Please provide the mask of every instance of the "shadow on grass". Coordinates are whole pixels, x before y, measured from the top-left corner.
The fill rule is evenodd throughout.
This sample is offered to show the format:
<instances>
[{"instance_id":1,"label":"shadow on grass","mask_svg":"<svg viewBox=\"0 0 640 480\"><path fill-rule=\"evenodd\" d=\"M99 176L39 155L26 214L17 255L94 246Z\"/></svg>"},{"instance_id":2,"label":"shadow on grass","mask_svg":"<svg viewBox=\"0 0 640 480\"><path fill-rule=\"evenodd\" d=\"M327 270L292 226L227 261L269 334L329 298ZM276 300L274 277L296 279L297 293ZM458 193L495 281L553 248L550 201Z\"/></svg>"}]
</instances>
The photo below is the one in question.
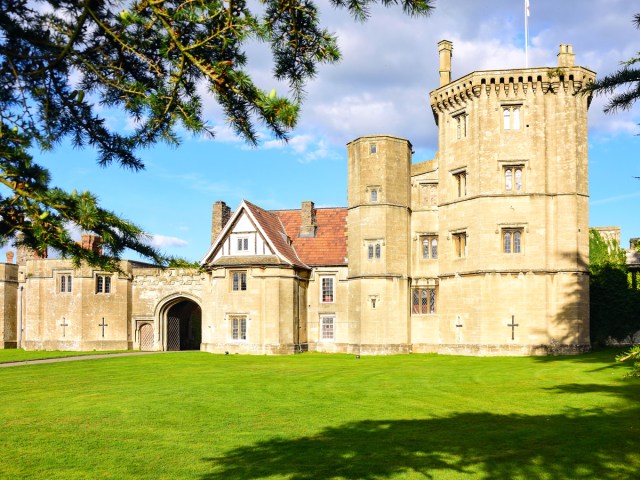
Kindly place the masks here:
<instances>
[{"instance_id":1,"label":"shadow on grass","mask_svg":"<svg viewBox=\"0 0 640 480\"><path fill-rule=\"evenodd\" d=\"M291 439L273 439L230 450L224 457L204 459L211 464L211 472L203 476L202 480L259 479L273 476L295 480L361 479L376 480L391 478L440 478L533 479L637 479L640 471L640 409L630 409L612 413L597 411L577 411L548 416L500 415L489 413L463 413L441 418L414 420L362 421L324 429L316 435Z\"/></svg>"}]
</instances>

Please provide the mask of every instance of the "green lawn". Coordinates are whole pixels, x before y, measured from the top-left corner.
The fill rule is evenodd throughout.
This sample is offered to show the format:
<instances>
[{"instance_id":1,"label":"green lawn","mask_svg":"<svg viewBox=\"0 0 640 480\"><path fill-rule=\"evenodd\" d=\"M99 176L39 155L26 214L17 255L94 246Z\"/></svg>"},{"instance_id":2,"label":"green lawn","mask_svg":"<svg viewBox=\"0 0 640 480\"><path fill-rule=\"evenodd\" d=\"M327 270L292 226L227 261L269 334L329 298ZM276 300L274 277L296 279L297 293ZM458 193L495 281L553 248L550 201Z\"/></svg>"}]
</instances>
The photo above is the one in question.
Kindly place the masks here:
<instances>
[{"instance_id":1,"label":"green lawn","mask_svg":"<svg viewBox=\"0 0 640 480\"><path fill-rule=\"evenodd\" d=\"M351 356L310 354L283 357L225 356L188 352L2 368L0 374L0 478L61 479L166 479L239 480L262 479L448 479L452 478L517 479L636 479L640 477L640 380L621 378L630 367L612 362L616 352L607 351L576 357L530 358L484 358L424 355L355 358Z\"/></svg>"}]
</instances>

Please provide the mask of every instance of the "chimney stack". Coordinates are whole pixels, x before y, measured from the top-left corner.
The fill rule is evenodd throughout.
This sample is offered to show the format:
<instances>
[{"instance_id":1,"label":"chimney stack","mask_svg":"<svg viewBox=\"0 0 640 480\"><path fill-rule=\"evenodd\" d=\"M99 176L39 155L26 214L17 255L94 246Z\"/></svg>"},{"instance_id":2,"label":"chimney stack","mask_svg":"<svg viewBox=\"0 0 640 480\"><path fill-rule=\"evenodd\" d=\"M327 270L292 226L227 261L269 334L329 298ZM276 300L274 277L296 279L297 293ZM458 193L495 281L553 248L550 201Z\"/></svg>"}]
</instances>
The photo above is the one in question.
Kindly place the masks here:
<instances>
[{"instance_id":1,"label":"chimney stack","mask_svg":"<svg viewBox=\"0 0 640 480\"><path fill-rule=\"evenodd\" d=\"M13 264L14 260L14 252L12 251L6 251L6 258L7 262L5 263Z\"/></svg>"},{"instance_id":2,"label":"chimney stack","mask_svg":"<svg viewBox=\"0 0 640 480\"><path fill-rule=\"evenodd\" d=\"M573 53L572 44L560 44L560 50L557 56L558 58L558 67L571 67L575 66L575 54Z\"/></svg>"},{"instance_id":3,"label":"chimney stack","mask_svg":"<svg viewBox=\"0 0 640 480\"><path fill-rule=\"evenodd\" d=\"M231 211L225 202L219 200L214 203L212 209L212 217L211 240L211 244L215 241L229 220L231 215Z\"/></svg>"},{"instance_id":4,"label":"chimney stack","mask_svg":"<svg viewBox=\"0 0 640 480\"><path fill-rule=\"evenodd\" d=\"M301 224L300 228L299 237L304 238L314 238L316 235L317 226L316 221L316 211L314 207L314 202L310 201L303 201L301 211Z\"/></svg>"},{"instance_id":5,"label":"chimney stack","mask_svg":"<svg viewBox=\"0 0 640 480\"><path fill-rule=\"evenodd\" d=\"M102 253L102 239L100 236L91 234L82 234L81 239L81 244L82 248L88 250L92 251L100 256Z\"/></svg>"},{"instance_id":6,"label":"chimney stack","mask_svg":"<svg viewBox=\"0 0 640 480\"><path fill-rule=\"evenodd\" d=\"M438 43L438 48L440 59L440 87L449 84L451 81L451 63L453 46L451 41L443 40Z\"/></svg>"}]
</instances>

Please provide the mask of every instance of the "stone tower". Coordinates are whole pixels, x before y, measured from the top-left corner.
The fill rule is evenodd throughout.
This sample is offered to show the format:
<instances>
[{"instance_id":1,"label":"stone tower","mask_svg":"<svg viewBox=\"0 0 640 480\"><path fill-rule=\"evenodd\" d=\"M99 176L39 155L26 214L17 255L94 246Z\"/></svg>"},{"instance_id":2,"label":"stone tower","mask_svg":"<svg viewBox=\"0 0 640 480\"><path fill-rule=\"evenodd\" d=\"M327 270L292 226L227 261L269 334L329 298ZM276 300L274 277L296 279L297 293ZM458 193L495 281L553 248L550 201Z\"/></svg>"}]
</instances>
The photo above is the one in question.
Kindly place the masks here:
<instances>
[{"instance_id":1,"label":"stone tower","mask_svg":"<svg viewBox=\"0 0 640 480\"><path fill-rule=\"evenodd\" d=\"M408 292L410 217L410 195L411 145L409 141L391 136L369 136L356 139L348 144L348 207L349 321L355 328L350 344L357 344L361 353L388 353L409 351L410 335L409 329Z\"/></svg>"},{"instance_id":2,"label":"stone tower","mask_svg":"<svg viewBox=\"0 0 640 480\"><path fill-rule=\"evenodd\" d=\"M590 97L576 92L596 77L592 71L574 65L574 56L571 45L561 45L557 67L474 72L452 82L444 83L450 76L452 45L444 40L439 44L441 86L430 94L430 102L439 131L438 174L438 206L440 253L438 262L440 342L464 351L460 339L477 350L528 353L536 353L541 346L580 350L589 344L588 269L588 196L587 113ZM464 332L464 337L453 337L457 326Z\"/></svg>"}]
</instances>

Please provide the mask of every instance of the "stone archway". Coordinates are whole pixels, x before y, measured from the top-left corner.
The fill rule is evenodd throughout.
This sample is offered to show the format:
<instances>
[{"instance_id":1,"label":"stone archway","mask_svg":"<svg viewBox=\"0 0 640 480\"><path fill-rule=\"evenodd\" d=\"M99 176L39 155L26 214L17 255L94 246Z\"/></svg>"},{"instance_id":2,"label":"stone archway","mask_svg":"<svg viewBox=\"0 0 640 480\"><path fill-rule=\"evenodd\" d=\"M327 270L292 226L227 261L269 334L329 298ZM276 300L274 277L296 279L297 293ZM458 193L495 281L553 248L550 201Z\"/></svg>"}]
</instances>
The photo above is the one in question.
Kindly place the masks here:
<instances>
[{"instance_id":1,"label":"stone archway","mask_svg":"<svg viewBox=\"0 0 640 480\"><path fill-rule=\"evenodd\" d=\"M162 304L158 313L160 322L159 323L162 349L168 351L191 350L200 350L200 346L202 341L202 311L200 306L195 300L183 295L175 295Z\"/></svg>"}]
</instances>

